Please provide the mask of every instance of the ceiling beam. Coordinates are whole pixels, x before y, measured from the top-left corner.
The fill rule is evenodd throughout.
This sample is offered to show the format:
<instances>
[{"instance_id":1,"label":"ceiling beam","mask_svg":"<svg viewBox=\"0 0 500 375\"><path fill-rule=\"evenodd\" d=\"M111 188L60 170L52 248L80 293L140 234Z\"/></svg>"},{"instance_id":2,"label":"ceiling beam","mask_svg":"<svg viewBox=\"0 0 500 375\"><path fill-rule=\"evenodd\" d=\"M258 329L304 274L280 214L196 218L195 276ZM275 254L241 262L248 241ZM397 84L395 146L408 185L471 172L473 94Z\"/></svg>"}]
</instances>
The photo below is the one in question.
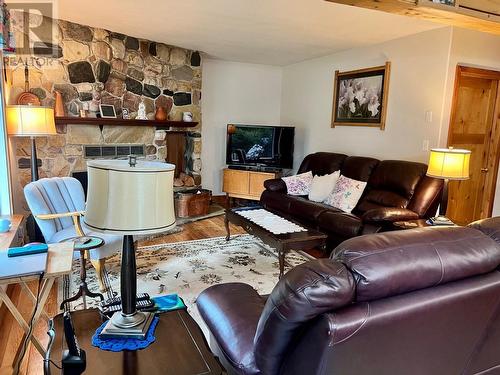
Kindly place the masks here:
<instances>
[{"instance_id":1,"label":"ceiling beam","mask_svg":"<svg viewBox=\"0 0 500 375\"><path fill-rule=\"evenodd\" d=\"M448 5L436 3L429 0L324 0L330 2L386 12L394 14L419 18L429 21L491 33L500 35L500 0L455 0L455 5Z\"/></svg>"}]
</instances>

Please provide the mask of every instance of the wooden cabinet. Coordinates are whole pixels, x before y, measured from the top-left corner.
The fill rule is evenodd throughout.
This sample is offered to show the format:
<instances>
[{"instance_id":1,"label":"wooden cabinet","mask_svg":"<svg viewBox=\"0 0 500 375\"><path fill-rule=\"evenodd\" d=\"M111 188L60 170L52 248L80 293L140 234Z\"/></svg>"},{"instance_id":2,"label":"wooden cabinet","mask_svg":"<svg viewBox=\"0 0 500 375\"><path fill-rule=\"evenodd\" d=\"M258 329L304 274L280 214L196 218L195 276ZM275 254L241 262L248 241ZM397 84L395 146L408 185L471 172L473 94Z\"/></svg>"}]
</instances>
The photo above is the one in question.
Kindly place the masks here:
<instances>
[{"instance_id":1,"label":"wooden cabinet","mask_svg":"<svg viewBox=\"0 0 500 375\"><path fill-rule=\"evenodd\" d=\"M254 171L238 170L227 168L223 170L223 190L229 197L253 200L259 200L261 195L264 190L264 181L279 177L279 174L275 173Z\"/></svg>"}]
</instances>

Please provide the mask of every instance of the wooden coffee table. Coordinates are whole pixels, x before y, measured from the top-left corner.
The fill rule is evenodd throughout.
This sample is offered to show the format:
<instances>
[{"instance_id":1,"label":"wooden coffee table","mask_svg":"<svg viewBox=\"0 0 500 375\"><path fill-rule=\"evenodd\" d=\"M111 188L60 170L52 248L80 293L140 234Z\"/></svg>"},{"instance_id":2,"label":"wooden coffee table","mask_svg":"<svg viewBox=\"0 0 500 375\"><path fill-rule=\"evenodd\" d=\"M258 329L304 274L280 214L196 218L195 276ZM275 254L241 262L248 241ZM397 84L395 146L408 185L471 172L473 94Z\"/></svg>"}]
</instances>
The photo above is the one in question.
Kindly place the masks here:
<instances>
[{"instance_id":1,"label":"wooden coffee table","mask_svg":"<svg viewBox=\"0 0 500 375\"><path fill-rule=\"evenodd\" d=\"M127 374L163 375L222 374L222 369L211 352L201 330L191 316L184 310L173 311L159 314L160 319L155 331L156 341L143 350L115 352L105 351L91 345L91 339L96 329L103 323L97 309L75 311L71 314L77 338L81 348L86 351L86 374L98 375ZM62 350L67 347L64 341L62 313L53 318L56 335L54 343L51 349L51 360L58 364L60 363ZM51 365L51 374L60 374L60 370Z\"/></svg>"},{"instance_id":2,"label":"wooden coffee table","mask_svg":"<svg viewBox=\"0 0 500 375\"><path fill-rule=\"evenodd\" d=\"M245 229L246 232L259 238L265 243L274 248L278 251L279 265L279 276L280 278L284 275L285 255L290 250L306 250L314 248L323 248L326 244L327 237L324 233L314 230L306 228L308 231L285 234L275 234L238 214L238 211L253 209L262 209L262 207L257 206L250 208L246 207L225 210L225 226L227 234L226 239L228 242L230 239L230 230L229 223L232 223ZM295 223L303 227L301 223Z\"/></svg>"}]
</instances>

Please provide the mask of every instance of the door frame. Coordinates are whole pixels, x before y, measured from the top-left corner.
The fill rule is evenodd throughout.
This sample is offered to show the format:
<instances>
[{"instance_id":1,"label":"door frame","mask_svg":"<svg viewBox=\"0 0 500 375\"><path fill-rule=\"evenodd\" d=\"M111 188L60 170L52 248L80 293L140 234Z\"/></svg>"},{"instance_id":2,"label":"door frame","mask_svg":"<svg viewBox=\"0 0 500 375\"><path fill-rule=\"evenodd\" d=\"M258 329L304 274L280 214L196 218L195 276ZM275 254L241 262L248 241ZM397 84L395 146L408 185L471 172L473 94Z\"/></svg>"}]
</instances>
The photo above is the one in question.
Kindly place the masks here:
<instances>
[{"instance_id":1,"label":"door frame","mask_svg":"<svg viewBox=\"0 0 500 375\"><path fill-rule=\"evenodd\" d=\"M500 139L500 127L495 129L500 122L498 119L500 116L500 71L471 67L458 64L456 68L454 86L448 131L447 146L450 146L449 142L452 138L452 125L455 121L458 92L458 89L461 77L465 77L496 80L499 81L497 91L493 113L493 122L490 134L498 133ZM498 140L491 146L496 146L497 150L492 173L492 185L490 191L484 191L484 194L486 194L490 197L487 212L488 217L491 217L495 198L496 187L497 183L500 158L500 152L499 148L500 144L500 140Z\"/></svg>"}]
</instances>

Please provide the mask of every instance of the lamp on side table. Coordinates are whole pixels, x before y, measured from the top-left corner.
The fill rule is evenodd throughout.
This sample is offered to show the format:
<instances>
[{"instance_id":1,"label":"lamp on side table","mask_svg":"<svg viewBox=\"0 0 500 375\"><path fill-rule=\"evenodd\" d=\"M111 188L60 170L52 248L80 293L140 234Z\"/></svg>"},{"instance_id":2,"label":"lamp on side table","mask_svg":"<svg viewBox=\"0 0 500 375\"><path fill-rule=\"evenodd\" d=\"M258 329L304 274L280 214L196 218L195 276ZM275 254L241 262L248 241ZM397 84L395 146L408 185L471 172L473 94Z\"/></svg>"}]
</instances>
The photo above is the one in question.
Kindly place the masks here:
<instances>
[{"instance_id":1,"label":"lamp on side table","mask_svg":"<svg viewBox=\"0 0 500 375\"><path fill-rule=\"evenodd\" d=\"M122 311L115 313L101 333L103 337L126 337L143 339L147 334L153 315L149 313L140 312L136 311L136 291L137 287L135 249L133 235L158 233L173 228L175 223L173 192L174 165L160 162L136 161L135 156L130 156L129 161L123 160L97 160L88 162L88 194L86 214L84 218L85 224L96 231L123 235L123 243L120 282L122 305Z\"/></svg>"},{"instance_id":2,"label":"lamp on side table","mask_svg":"<svg viewBox=\"0 0 500 375\"><path fill-rule=\"evenodd\" d=\"M444 181L444 185L442 199L439 210L439 216L435 217L431 219L432 224L437 225L441 224L448 225L453 225L453 222L446 217L448 198L448 186L449 180L465 180L469 178L469 166L471 150L455 149L451 147L447 149L431 149L428 166L427 175L428 176L445 180Z\"/></svg>"}]
</instances>

